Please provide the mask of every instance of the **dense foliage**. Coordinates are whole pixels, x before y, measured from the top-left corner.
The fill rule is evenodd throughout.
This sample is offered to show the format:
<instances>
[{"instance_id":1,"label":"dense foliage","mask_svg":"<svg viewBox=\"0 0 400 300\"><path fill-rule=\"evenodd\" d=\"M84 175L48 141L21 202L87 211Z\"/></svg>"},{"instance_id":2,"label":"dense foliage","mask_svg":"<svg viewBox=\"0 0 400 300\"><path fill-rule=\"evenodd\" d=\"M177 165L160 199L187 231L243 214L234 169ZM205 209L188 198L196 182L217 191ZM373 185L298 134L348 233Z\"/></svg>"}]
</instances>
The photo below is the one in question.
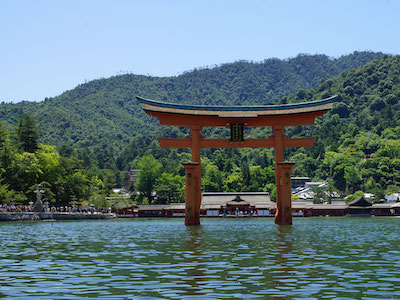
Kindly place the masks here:
<instances>
[{"instance_id":1,"label":"dense foliage","mask_svg":"<svg viewBox=\"0 0 400 300\"><path fill-rule=\"evenodd\" d=\"M334 184L339 190L352 192L359 189L380 194L400 191L400 56L387 56L380 60L372 62L358 69L344 72L337 77L326 80L317 89L306 91L299 91L296 96L289 97L287 101L297 101L302 98L317 99L336 94L338 99L334 109L318 121L314 128L291 128L287 133L292 136L313 135L317 137L317 142L315 147L307 151L301 150L291 153L291 160L297 163L294 174L322 178L333 178Z\"/></svg>"},{"instance_id":2,"label":"dense foliage","mask_svg":"<svg viewBox=\"0 0 400 300\"><path fill-rule=\"evenodd\" d=\"M161 128L156 120L145 115L134 99L135 95L171 102L216 105L271 103L287 103L320 99L337 94L338 98L333 110L317 121L315 126L287 128L286 133L291 137L316 136L316 145L310 149L286 149L285 158L296 163L292 174L328 180L333 188L349 193L358 190L380 194L400 189L400 57L367 52L356 52L338 59L330 59L323 55L301 55L288 60L269 59L261 63L241 62L191 71L176 77L161 78L128 74L89 82L59 96L39 103L24 102L16 104L1 104L0 115L7 129L22 123L21 115L29 112L39 122L40 142L57 145L60 161L71 159L74 163L59 164L64 168L79 165L77 169L62 173L69 175L79 171L90 183L93 176L101 181L106 191L121 185L123 172L132 168L141 168L138 187L140 195L136 200L163 203L182 201L184 170L180 163L190 159L190 154L184 149L160 149L158 141L159 136L182 137L189 133L186 128ZM273 153L272 149L203 149L202 154L203 190L208 191L269 191L274 193ZM24 159L17 155L37 155L45 146L38 144L38 149L30 152L21 148L21 142L16 138L13 147L15 155L7 163L3 161L2 168L20 161L35 161L29 158ZM261 138L270 135L270 128L256 128L245 131L246 137ZM206 128L201 132L209 138L227 136L228 130ZM16 191L30 190L29 182L23 188L3 175L3 184ZM57 198L69 192L61 192L52 187ZM57 181L45 180L52 186L57 186ZM156 198L150 191L157 191ZM75 197L80 198L83 194L78 193ZM34 182L44 181L40 178Z\"/></svg>"},{"instance_id":3,"label":"dense foliage","mask_svg":"<svg viewBox=\"0 0 400 300\"><path fill-rule=\"evenodd\" d=\"M67 156L63 156L57 151L55 146L51 146L38 143L38 135L36 122L32 116L28 115L22 115L20 119L19 123L15 130L15 135L11 136L9 132L0 124L0 196L1 202L5 203L28 204L28 202L36 200L34 191L38 188L38 184L42 185L46 193L44 199L55 205L67 205L77 200L77 203L91 202L101 207L104 201L104 196L107 191L101 179L96 175L92 174L83 168L82 162L72 155ZM95 200L99 198L101 202Z\"/></svg>"}]
</instances>

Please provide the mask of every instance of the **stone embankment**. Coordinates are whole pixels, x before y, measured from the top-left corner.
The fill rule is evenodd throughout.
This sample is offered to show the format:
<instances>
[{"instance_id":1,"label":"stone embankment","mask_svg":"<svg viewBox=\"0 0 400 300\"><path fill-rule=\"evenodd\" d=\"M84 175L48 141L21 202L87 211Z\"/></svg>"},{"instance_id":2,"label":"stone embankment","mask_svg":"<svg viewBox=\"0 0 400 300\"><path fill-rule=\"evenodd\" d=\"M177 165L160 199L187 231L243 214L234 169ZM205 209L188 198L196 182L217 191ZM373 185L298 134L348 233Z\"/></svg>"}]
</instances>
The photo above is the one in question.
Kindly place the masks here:
<instances>
[{"instance_id":1,"label":"stone embankment","mask_svg":"<svg viewBox=\"0 0 400 300\"><path fill-rule=\"evenodd\" d=\"M70 213L54 212L56 213L50 212L43 213L35 212L0 212L0 221L29 221L52 220L77 220L100 219L113 219L117 216L113 213Z\"/></svg>"}]
</instances>

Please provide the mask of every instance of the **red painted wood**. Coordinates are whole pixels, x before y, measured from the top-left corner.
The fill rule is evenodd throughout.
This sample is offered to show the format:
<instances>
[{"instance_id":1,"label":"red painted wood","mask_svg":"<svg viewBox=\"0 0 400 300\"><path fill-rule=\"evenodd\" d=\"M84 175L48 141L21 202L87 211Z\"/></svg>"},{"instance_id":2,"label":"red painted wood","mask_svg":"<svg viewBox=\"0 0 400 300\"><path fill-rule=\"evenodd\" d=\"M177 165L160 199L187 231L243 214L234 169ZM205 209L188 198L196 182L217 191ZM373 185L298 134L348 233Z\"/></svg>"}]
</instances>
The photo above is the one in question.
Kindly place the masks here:
<instances>
[{"instance_id":1,"label":"red painted wood","mask_svg":"<svg viewBox=\"0 0 400 300\"><path fill-rule=\"evenodd\" d=\"M232 142L228 139L200 139L200 148L269 148L274 147L274 139L270 138L271 139L246 139L241 142ZM190 138L183 139L167 138L160 138L160 146L163 148L192 148L192 142ZM312 147L314 142L314 138L301 138L293 139L283 138L283 147Z\"/></svg>"},{"instance_id":2,"label":"red painted wood","mask_svg":"<svg viewBox=\"0 0 400 300\"><path fill-rule=\"evenodd\" d=\"M276 125L287 126L297 126L314 124L315 118L321 116L329 110L324 110L322 111L302 113L291 115L261 116L250 118L221 118L217 116L206 116L184 115L165 113L159 112L145 111L150 115L159 119L160 125L183 126L191 127L192 126L215 127L223 127L228 126L232 123L243 123L246 127L262 126L272 126Z\"/></svg>"}]
</instances>

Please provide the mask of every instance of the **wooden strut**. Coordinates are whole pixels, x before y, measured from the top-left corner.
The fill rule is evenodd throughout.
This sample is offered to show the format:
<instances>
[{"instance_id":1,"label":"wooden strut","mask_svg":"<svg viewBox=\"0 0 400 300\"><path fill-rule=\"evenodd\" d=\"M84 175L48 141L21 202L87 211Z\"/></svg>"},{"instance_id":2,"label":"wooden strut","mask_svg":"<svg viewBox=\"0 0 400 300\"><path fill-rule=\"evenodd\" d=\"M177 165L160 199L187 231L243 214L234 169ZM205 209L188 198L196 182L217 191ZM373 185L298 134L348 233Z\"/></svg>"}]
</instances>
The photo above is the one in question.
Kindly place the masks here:
<instances>
[{"instance_id":1,"label":"wooden strut","mask_svg":"<svg viewBox=\"0 0 400 300\"><path fill-rule=\"evenodd\" d=\"M240 142L233 142L228 139L200 139L200 148L270 148L275 147L275 138L269 138L267 139L246 139ZM179 139L171 138L160 138L160 144L161 148L192 148L192 139L190 138ZM298 138L294 139L284 138L282 139L283 147L312 147L314 143L314 138Z\"/></svg>"}]
</instances>

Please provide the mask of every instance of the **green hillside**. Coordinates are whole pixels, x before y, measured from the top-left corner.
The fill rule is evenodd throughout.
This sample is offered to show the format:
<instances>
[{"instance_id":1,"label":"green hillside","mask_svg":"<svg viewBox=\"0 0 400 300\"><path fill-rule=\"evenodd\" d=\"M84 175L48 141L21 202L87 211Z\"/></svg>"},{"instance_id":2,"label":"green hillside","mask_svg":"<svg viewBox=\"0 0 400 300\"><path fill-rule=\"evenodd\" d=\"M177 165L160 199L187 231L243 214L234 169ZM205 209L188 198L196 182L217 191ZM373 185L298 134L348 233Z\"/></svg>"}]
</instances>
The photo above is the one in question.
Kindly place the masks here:
<instances>
[{"instance_id":1,"label":"green hillside","mask_svg":"<svg viewBox=\"0 0 400 300\"><path fill-rule=\"evenodd\" d=\"M328 180L331 189L351 193L359 189L377 194L378 196L400 190L400 56L386 56L381 59L373 61L359 68L343 72L338 76L323 81L317 88L307 90L301 89L295 95L282 97L278 102L287 103L325 98L334 95L338 95L334 108L322 118L317 119L315 126L290 127L285 132L291 137L313 136L317 139L314 148L286 149L285 158L296 163L292 175L309 176L315 179ZM205 190L212 191L265 190L271 191L273 187L273 149L203 149L203 181ZM184 175L179 163L188 157L181 151L160 149L154 136L142 138L133 138L132 142L121 154L117 161L120 166L129 165L133 167L138 166L138 159L145 154L151 154L160 161L168 172L179 172ZM257 129L246 131L247 137L264 137L269 135L268 129ZM177 130L163 133L164 137L180 135ZM205 131L207 136L214 136L220 132Z\"/></svg>"},{"instance_id":2,"label":"green hillside","mask_svg":"<svg viewBox=\"0 0 400 300\"><path fill-rule=\"evenodd\" d=\"M174 186L180 186L170 196L157 200L166 202L181 197L181 176L185 173L180 163L189 159L187 150L161 149L157 139L159 135L168 137L183 136L188 130L180 128L159 127L156 121L145 114L134 99L135 95L171 102L222 105L231 105L266 103L290 103L324 98L337 94L338 98L334 108L312 126L287 128L286 133L291 137L316 136L315 147L308 149L286 149L285 158L296 163L292 174L329 181L330 189L350 193L359 190L378 194L400 190L400 56L390 56L379 53L357 52L334 60L322 55L301 55L289 60L270 59L260 63L240 62L191 71L176 77L161 78L133 75L125 75L89 82L59 96L37 103L1 104L0 115L4 127L12 128L21 114L31 112L39 124L42 143L57 145L61 157L82 161L80 166L73 171L82 174L96 182L97 178L103 182L109 191L112 186L121 186L123 170L131 168L144 168L150 166L164 175L154 181L154 188L160 194ZM203 161L203 190L208 191L274 191L273 149L203 149L202 153ZM246 137L267 137L270 129L256 128L245 132ZM228 132L223 129L204 129L204 134L209 137L222 136Z\"/></svg>"},{"instance_id":3,"label":"green hillside","mask_svg":"<svg viewBox=\"0 0 400 300\"><path fill-rule=\"evenodd\" d=\"M351 190L360 189L372 191L393 191L400 190L400 56L387 56L380 60L372 62L358 69L344 72L335 78L327 79L317 89L297 92L297 96L290 97L287 101L298 101L305 98L317 99L336 94L339 95L337 102L332 111L318 121L315 127L288 130L288 134L294 136L308 135L312 134L317 137L316 146L309 150L301 150L293 154L292 160L298 163L295 170L297 175L316 176L323 179L331 178L335 181L335 186L341 190Z\"/></svg>"},{"instance_id":4,"label":"green hillside","mask_svg":"<svg viewBox=\"0 0 400 300\"><path fill-rule=\"evenodd\" d=\"M152 77L129 74L96 80L81 85L54 98L50 98L38 103L25 102L16 104L1 104L0 109L0 118L8 128L17 123L17 116L30 111L38 121L42 142L55 145L69 144L75 148L86 147L99 147L111 151L118 151L137 134L146 134L154 132L156 121L146 116L134 99L135 95L171 102L214 105L270 103L278 100L283 96L295 94L299 89L307 89L317 87L321 80L336 76L342 71L360 67L371 60L383 57L383 53L357 52L334 60L324 55L300 55L289 60L270 59L257 63L240 61L211 68L196 69L175 77Z\"/></svg>"}]
</instances>

